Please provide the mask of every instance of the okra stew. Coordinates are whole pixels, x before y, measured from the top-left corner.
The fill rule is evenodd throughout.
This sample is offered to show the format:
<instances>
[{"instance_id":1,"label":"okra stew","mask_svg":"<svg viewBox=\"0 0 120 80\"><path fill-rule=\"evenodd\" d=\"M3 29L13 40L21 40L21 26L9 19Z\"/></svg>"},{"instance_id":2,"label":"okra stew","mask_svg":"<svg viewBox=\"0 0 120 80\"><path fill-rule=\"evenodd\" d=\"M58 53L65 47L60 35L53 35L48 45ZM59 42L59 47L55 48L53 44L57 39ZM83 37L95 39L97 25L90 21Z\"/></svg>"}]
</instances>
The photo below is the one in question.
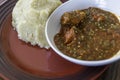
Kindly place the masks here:
<instances>
[{"instance_id":1,"label":"okra stew","mask_svg":"<svg viewBox=\"0 0 120 80\"><path fill-rule=\"evenodd\" d=\"M54 40L55 43L59 50L64 54L77 59L84 60L91 60L89 61L97 60L101 60L110 58L116 54L120 49L120 23L118 17L112 13L98 8L92 7L89 8L81 10L77 10L69 12L65 12L61 17L61 23L60 21L61 27L60 32L55 35Z\"/></svg>"}]
</instances>

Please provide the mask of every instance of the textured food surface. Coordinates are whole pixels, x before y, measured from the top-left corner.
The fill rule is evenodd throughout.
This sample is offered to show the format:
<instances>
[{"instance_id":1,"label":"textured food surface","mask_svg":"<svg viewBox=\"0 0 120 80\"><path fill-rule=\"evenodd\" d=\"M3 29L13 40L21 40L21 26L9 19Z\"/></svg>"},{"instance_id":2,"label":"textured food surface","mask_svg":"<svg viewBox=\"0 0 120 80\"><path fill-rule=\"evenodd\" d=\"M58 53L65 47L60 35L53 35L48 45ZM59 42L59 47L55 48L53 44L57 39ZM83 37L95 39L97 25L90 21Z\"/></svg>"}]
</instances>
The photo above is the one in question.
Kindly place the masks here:
<instances>
[{"instance_id":1,"label":"textured food surface","mask_svg":"<svg viewBox=\"0 0 120 80\"><path fill-rule=\"evenodd\" d=\"M110 12L106 11L103 10L98 8L92 7L82 10L77 10L69 12L66 12L62 15L61 20L61 29L59 33L57 34L56 35L54 39L56 45L60 51L69 56L77 59L84 60L89 60L93 61L96 60L100 60L107 59L112 57L117 53L119 53L120 47L119 42L120 44L120 24L119 20L116 15Z\"/></svg>"},{"instance_id":2,"label":"textured food surface","mask_svg":"<svg viewBox=\"0 0 120 80\"><path fill-rule=\"evenodd\" d=\"M37 45L41 47L42 48L49 48L48 42L47 41L45 37L45 25L47 20L49 16L52 12L56 8L61 4L61 1L59 0L18 0L18 1L15 6L12 13L12 24L15 29L18 33L18 35L19 39L20 39L28 43L29 42L33 45Z\"/></svg>"}]
</instances>

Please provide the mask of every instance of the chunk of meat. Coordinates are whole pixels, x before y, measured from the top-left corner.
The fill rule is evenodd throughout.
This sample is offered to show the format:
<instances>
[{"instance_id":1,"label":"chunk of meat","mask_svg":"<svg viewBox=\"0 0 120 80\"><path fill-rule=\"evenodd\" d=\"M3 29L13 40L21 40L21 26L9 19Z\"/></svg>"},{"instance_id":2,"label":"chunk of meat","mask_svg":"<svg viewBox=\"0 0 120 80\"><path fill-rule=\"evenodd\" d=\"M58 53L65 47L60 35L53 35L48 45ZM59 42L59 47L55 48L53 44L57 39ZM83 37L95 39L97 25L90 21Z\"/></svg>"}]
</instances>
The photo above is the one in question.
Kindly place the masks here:
<instances>
[{"instance_id":1,"label":"chunk of meat","mask_svg":"<svg viewBox=\"0 0 120 80\"><path fill-rule=\"evenodd\" d=\"M68 25L68 24L72 25L76 25L80 23L85 17L86 16L85 12L78 10L70 12L68 12L64 13L62 17L61 18L61 24L64 25Z\"/></svg>"},{"instance_id":2,"label":"chunk of meat","mask_svg":"<svg viewBox=\"0 0 120 80\"><path fill-rule=\"evenodd\" d=\"M70 30L66 31L65 36L64 34L65 40L66 45L67 44L73 41L75 37L75 33L74 28L73 26Z\"/></svg>"},{"instance_id":3,"label":"chunk of meat","mask_svg":"<svg viewBox=\"0 0 120 80\"><path fill-rule=\"evenodd\" d=\"M66 14L65 12L61 18L61 23L62 25L67 24L71 24L69 23L70 21L70 16L71 16L69 12L66 12Z\"/></svg>"},{"instance_id":4,"label":"chunk of meat","mask_svg":"<svg viewBox=\"0 0 120 80\"><path fill-rule=\"evenodd\" d=\"M98 21L98 22L106 20L104 19L106 18L102 15L95 15L93 16L94 20Z\"/></svg>"}]
</instances>

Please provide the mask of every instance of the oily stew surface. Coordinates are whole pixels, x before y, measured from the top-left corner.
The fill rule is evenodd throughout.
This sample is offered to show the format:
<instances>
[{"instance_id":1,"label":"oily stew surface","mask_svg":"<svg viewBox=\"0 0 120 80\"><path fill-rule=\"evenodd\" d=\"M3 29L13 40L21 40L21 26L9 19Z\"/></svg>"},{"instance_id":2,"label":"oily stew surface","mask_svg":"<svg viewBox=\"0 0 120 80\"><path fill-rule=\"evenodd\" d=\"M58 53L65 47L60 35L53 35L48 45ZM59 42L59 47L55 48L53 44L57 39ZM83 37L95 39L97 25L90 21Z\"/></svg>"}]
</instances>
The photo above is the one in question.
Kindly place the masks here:
<instances>
[{"instance_id":1,"label":"oily stew surface","mask_svg":"<svg viewBox=\"0 0 120 80\"><path fill-rule=\"evenodd\" d=\"M69 56L77 59L88 60L101 60L109 58L113 56L120 50L120 24L118 18L113 14L107 11L102 10L98 8L90 7L90 8L82 10L77 10L69 12L64 13L61 18L61 29L59 33L55 35L54 40L55 43L59 50L65 54Z\"/></svg>"}]
</instances>

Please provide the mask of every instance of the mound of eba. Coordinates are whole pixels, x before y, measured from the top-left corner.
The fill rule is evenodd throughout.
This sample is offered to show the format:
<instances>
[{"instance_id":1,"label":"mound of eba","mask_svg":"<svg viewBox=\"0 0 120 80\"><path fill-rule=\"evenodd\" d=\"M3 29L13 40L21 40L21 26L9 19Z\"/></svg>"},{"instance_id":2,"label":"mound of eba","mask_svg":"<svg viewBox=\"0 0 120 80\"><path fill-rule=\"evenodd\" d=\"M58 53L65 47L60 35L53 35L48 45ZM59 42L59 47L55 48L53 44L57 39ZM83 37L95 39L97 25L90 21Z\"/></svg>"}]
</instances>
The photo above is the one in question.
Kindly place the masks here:
<instances>
[{"instance_id":1,"label":"mound of eba","mask_svg":"<svg viewBox=\"0 0 120 80\"><path fill-rule=\"evenodd\" d=\"M28 43L29 42L33 45L37 45L41 47L42 48L49 48L48 42L47 41L45 37L45 25L47 20L49 16L52 12L57 7L61 4L61 1L59 0L19 0L16 4L13 10L12 15L12 24L15 29L16 30L18 34L18 38Z\"/></svg>"}]
</instances>

